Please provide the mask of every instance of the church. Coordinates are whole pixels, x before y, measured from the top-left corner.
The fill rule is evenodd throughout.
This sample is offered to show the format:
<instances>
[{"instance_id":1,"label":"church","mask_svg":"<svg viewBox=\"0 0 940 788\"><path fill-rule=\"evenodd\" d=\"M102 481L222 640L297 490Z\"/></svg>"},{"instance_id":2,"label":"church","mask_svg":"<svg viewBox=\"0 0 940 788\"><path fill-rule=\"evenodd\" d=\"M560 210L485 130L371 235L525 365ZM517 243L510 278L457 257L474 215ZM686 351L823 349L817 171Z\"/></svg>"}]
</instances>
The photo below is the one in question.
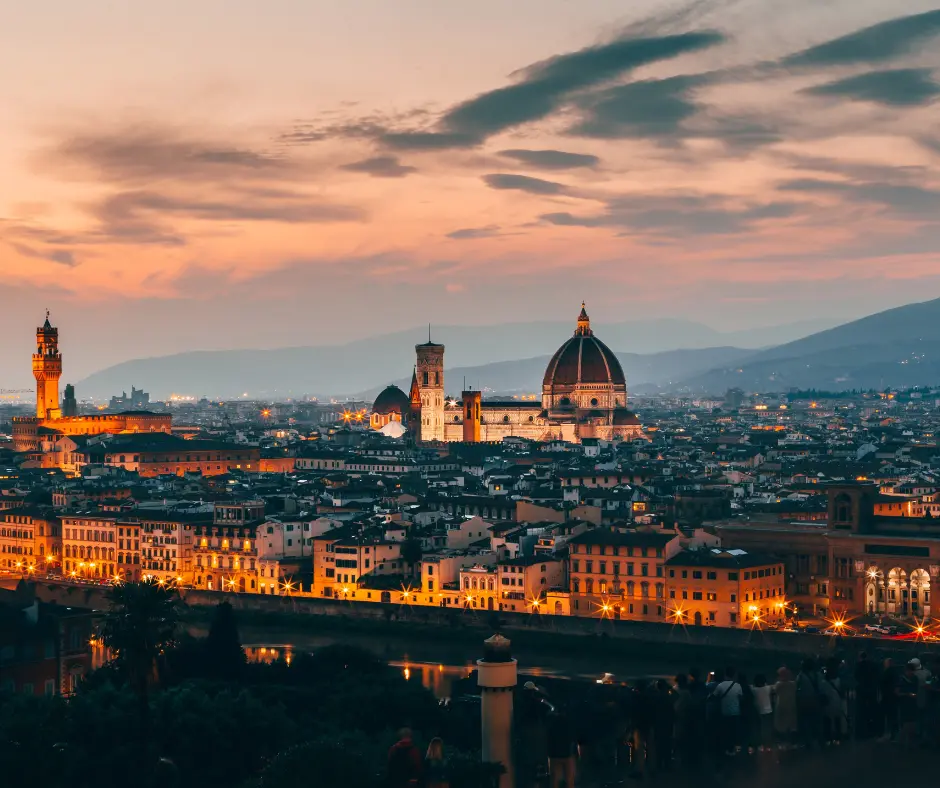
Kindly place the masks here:
<instances>
[{"instance_id":1,"label":"church","mask_svg":"<svg viewBox=\"0 0 940 788\"><path fill-rule=\"evenodd\" d=\"M627 390L624 372L614 353L594 334L583 302L574 333L553 355L543 376L541 403L528 401L483 399L480 391L462 391L460 400L445 395L444 372L444 345L429 341L416 346L416 362L409 396L396 386L389 386L379 394L374 404L370 422L373 427L387 432L388 425L398 423L406 427L419 443L460 442L498 442L508 437L579 442L586 438L617 440L645 439L639 420L627 407Z\"/></svg>"},{"instance_id":2,"label":"church","mask_svg":"<svg viewBox=\"0 0 940 788\"><path fill-rule=\"evenodd\" d=\"M171 415L140 410L90 415L78 415L73 386L67 385L65 400L60 405L59 382L62 371L62 357L58 344L58 329L51 325L47 311L45 323L36 331L36 351L32 357L32 369L36 384L36 417L13 417L13 432L14 450L21 452L40 452L53 456L57 454L58 445L65 437L97 435L108 433L171 433Z\"/></svg>"}]
</instances>

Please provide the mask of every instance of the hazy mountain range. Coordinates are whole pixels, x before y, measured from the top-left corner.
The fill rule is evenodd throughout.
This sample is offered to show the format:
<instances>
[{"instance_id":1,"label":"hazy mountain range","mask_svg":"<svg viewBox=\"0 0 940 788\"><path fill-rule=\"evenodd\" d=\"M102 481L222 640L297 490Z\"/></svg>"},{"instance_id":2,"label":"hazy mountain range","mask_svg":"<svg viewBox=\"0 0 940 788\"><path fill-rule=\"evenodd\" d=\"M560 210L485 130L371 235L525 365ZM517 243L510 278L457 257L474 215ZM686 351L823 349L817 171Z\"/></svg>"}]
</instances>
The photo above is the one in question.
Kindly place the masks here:
<instances>
[{"instance_id":1,"label":"hazy mountain range","mask_svg":"<svg viewBox=\"0 0 940 788\"><path fill-rule=\"evenodd\" d=\"M244 393L260 397L353 395L408 378L414 364L414 344L428 340L428 327L419 327L344 344L326 345L321 335L309 346L258 350L198 351L127 361L106 368L77 383L78 397L105 397L137 385L160 399L173 393L200 396L232 396ZM433 340L446 344L445 360L449 383L459 392L454 373L462 379L464 367L481 368L467 375L478 378L473 385L490 386L486 366L524 359L538 367L533 359L545 357L540 371L525 379L498 366L492 380L503 389L531 389L539 384L549 356L573 333L575 320L567 321L516 323L486 326L432 326ZM692 374L732 361L727 348L757 349L800 337L832 325L832 321L813 320L743 331L722 332L692 321L665 318L594 325L597 334L610 348L635 356L679 350L709 349L702 362L689 361ZM647 363L627 364L627 375L633 365L643 380L628 378L628 382L659 382L664 374L671 380L682 371L667 360L662 369L654 358Z\"/></svg>"},{"instance_id":2,"label":"hazy mountain range","mask_svg":"<svg viewBox=\"0 0 940 788\"><path fill-rule=\"evenodd\" d=\"M770 328L724 333L694 322L669 319L593 325L598 337L619 354L631 391L659 390L721 393L736 385L748 391L785 391L792 388L838 389L940 384L940 299L889 310L834 327L824 321L808 321ZM342 345L246 350L192 352L125 362L98 372L77 384L79 397L106 396L137 385L159 399L172 394L267 397L353 395L369 397L392 381L407 387L414 360L413 344L427 340L428 329L415 328ZM548 322L475 327L445 326L432 328L433 340L445 343L447 393L458 393L463 384L499 392L537 391L550 355L573 331L572 323Z\"/></svg>"}]
</instances>

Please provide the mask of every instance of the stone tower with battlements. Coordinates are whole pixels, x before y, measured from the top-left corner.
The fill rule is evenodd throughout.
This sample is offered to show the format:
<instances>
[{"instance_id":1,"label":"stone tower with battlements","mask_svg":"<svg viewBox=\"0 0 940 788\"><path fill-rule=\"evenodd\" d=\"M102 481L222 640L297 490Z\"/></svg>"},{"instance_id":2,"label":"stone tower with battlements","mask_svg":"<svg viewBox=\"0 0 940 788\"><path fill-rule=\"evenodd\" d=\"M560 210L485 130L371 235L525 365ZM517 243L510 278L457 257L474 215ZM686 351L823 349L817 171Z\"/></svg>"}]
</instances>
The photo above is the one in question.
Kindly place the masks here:
<instances>
[{"instance_id":1,"label":"stone tower with battlements","mask_svg":"<svg viewBox=\"0 0 940 788\"><path fill-rule=\"evenodd\" d=\"M444 435L444 345L431 342L429 330L429 342L415 345L416 355L416 377L421 405L421 412L418 436L421 442L443 442Z\"/></svg>"},{"instance_id":2,"label":"stone tower with battlements","mask_svg":"<svg viewBox=\"0 0 940 788\"><path fill-rule=\"evenodd\" d=\"M48 311L43 325L37 329L37 349L32 358L33 375L36 381L37 417L43 419L57 418L61 416L59 401L59 381L62 371L62 358L58 348L58 330L50 324Z\"/></svg>"}]
</instances>

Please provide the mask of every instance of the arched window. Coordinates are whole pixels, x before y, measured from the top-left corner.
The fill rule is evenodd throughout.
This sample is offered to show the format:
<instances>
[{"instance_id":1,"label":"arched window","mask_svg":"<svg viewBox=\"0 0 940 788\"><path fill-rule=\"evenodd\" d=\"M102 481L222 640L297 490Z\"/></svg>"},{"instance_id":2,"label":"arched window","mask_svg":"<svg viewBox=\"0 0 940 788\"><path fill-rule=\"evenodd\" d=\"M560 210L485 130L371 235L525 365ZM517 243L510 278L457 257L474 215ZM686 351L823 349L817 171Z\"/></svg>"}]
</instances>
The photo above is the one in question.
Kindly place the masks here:
<instances>
[{"instance_id":1,"label":"arched window","mask_svg":"<svg viewBox=\"0 0 940 788\"><path fill-rule=\"evenodd\" d=\"M588 577L585 581L585 594L593 594L593 579Z\"/></svg>"}]
</instances>

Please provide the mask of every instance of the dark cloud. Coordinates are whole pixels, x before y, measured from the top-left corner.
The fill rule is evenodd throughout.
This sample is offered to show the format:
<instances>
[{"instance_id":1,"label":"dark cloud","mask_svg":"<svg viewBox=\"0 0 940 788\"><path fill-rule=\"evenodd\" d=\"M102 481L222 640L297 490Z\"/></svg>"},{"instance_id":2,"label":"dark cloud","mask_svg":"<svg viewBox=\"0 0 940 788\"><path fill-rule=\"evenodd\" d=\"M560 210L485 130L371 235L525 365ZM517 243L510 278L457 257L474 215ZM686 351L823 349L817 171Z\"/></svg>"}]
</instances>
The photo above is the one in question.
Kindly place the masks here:
<instances>
[{"instance_id":1,"label":"dark cloud","mask_svg":"<svg viewBox=\"0 0 940 788\"><path fill-rule=\"evenodd\" d=\"M401 164L397 157L391 156L379 156L341 166L341 169L353 172L364 173L373 177L388 178L402 178L418 170L414 167Z\"/></svg>"},{"instance_id":2,"label":"dark cloud","mask_svg":"<svg viewBox=\"0 0 940 788\"><path fill-rule=\"evenodd\" d=\"M579 168L591 168L597 166L600 161L598 157L592 155L572 153L556 150L541 150L512 149L499 151L499 155L536 168L554 170L561 170Z\"/></svg>"},{"instance_id":3,"label":"dark cloud","mask_svg":"<svg viewBox=\"0 0 940 788\"><path fill-rule=\"evenodd\" d=\"M184 218L211 221L252 221L294 223L308 223L358 220L364 218L360 210L351 207L320 202L304 195L275 190L242 191L240 199L201 199L190 197L180 197L149 191L122 192L108 198L98 205L95 212L110 233L136 228L142 216Z\"/></svg>"},{"instance_id":4,"label":"dark cloud","mask_svg":"<svg viewBox=\"0 0 940 788\"><path fill-rule=\"evenodd\" d=\"M627 234L668 234L672 236L688 236L734 234L750 230L754 223L762 220L787 218L795 214L800 205L790 202L774 202L738 208L728 204L722 197L710 195L687 195L667 196L647 195L631 196L611 200L603 213L584 216L575 215L568 212L549 213L541 216L541 220L552 225L594 228L604 227L622 229Z\"/></svg>"},{"instance_id":5,"label":"dark cloud","mask_svg":"<svg viewBox=\"0 0 940 788\"><path fill-rule=\"evenodd\" d=\"M482 143L486 138L517 126L546 118L570 101L575 93L604 83L645 65L714 46L725 40L719 32L703 31L656 37L622 37L608 43L589 47L534 64L518 72L515 84L486 92L453 107L444 113L435 128L411 132L386 133L379 139L388 146L399 149L437 149L453 147L468 147Z\"/></svg>"},{"instance_id":6,"label":"dark cloud","mask_svg":"<svg viewBox=\"0 0 940 788\"><path fill-rule=\"evenodd\" d=\"M677 136L683 122L695 115L699 108L690 98L691 90L705 81L703 76L679 76L660 80L646 80L613 87L585 96L578 103L583 112L583 117L570 131L573 135L604 138L653 137L663 138Z\"/></svg>"},{"instance_id":7,"label":"dark cloud","mask_svg":"<svg viewBox=\"0 0 940 788\"><path fill-rule=\"evenodd\" d=\"M39 250L31 246L21 243L10 241L9 245L22 256L37 259L41 259L56 263L68 267L74 267L78 264L74 256L73 252L63 249L51 249Z\"/></svg>"},{"instance_id":8,"label":"dark cloud","mask_svg":"<svg viewBox=\"0 0 940 788\"><path fill-rule=\"evenodd\" d=\"M115 183L146 182L178 178L190 181L216 181L276 177L288 177L287 162L281 158L226 144L190 138L173 129L156 126L138 125L104 132L70 134L60 141L40 151L35 160L41 168L54 170L57 176L70 175Z\"/></svg>"},{"instance_id":9,"label":"dark cloud","mask_svg":"<svg viewBox=\"0 0 940 788\"><path fill-rule=\"evenodd\" d=\"M940 85L932 79L930 69L892 69L865 73L805 89L804 93L817 96L830 96L877 103L893 106L907 106L927 104L933 101L940 93Z\"/></svg>"},{"instance_id":10,"label":"dark cloud","mask_svg":"<svg viewBox=\"0 0 940 788\"><path fill-rule=\"evenodd\" d=\"M787 181L779 185L778 189L789 192L818 193L836 195L849 202L879 205L902 217L934 220L940 213L940 191L934 190L911 184L876 182L857 183L808 178Z\"/></svg>"},{"instance_id":11,"label":"dark cloud","mask_svg":"<svg viewBox=\"0 0 940 788\"><path fill-rule=\"evenodd\" d=\"M490 188L501 190L517 190L540 195L554 195L563 194L567 191L567 187L560 183L522 175L502 173L498 174L488 174L481 177Z\"/></svg>"},{"instance_id":12,"label":"dark cloud","mask_svg":"<svg viewBox=\"0 0 940 788\"><path fill-rule=\"evenodd\" d=\"M474 239L492 237L498 235L501 228L497 225L487 225L487 226L475 228L464 228L448 233L446 237L457 240Z\"/></svg>"},{"instance_id":13,"label":"dark cloud","mask_svg":"<svg viewBox=\"0 0 940 788\"><path fill-rule=\"evenodd\" d=\"M913 51L940 33L940 9L924 13L891 19L809 48L784 58L782 62L784 66L826 66L886 62Z\"/></svg>"}]
</instances>

